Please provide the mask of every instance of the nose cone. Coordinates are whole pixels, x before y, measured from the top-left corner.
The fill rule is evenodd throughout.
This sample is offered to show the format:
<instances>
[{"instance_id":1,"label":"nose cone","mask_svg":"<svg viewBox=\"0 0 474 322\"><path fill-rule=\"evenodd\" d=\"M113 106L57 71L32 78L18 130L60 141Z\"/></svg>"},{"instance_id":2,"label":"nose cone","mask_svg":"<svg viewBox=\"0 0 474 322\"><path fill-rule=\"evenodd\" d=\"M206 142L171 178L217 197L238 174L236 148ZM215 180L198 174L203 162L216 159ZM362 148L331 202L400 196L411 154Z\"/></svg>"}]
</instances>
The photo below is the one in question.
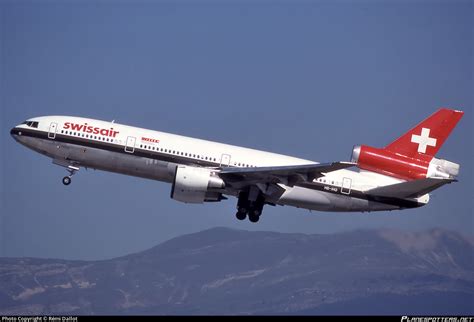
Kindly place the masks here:
<instances>
[{"instance_id":1,"label":"nose cone","mask_svg":"<svg viewBox=\"0 0 474 322\"><path fill-rule=\"evenodd\" d=\"M18 129L17 131L16 127L15 127L10 130L10 134L13 136L18 134Z\"/></svg>"},{"instance_id":2,"label":"nose cone","mask_svg":"<svg viewBox=\"0 0 474 322\"><path fill-rule=\"evenodd\" d=\"M15 127L10 130L10 132L11 136L16 140L18 141L18 137L21 136L21 129L20 129L16 127Z\"/></svg>"}]
</instances>

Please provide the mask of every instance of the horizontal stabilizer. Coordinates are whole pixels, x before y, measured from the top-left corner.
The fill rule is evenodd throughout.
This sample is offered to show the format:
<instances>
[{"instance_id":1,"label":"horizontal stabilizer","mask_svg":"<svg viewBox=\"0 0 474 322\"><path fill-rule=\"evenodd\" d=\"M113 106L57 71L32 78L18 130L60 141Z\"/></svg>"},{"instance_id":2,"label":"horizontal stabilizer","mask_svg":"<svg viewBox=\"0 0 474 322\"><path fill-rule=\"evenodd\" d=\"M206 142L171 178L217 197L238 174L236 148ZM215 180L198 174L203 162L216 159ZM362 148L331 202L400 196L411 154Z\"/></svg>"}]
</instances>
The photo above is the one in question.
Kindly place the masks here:
<instances>
[{"instance_id":1,"label":"horizontal stabilizer","mask_svg":"<svg viewBox=\"0 0 474 322\"><path fill-rule=\"evenodd\" d=\"M375 188L364 192L369 195L384 197L407 198L417 198L426 194L444 185L458 180L453 179L435 178L424 178L426 179L421 179L399 183Z\"/></svg>"}]
</instances>

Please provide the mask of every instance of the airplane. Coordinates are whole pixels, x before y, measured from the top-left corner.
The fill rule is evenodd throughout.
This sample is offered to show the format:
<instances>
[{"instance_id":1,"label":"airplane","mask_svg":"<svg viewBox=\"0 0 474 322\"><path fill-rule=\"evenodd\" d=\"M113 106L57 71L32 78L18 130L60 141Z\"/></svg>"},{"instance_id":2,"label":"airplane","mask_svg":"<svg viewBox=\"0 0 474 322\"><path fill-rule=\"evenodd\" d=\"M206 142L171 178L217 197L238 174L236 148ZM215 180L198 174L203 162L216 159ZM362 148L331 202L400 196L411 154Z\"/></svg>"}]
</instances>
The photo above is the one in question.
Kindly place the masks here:
<instances>
[{"instance_id":1,"label":"airplane","mask_svg":"<svg viewBox=\"0 0 474 322\"><path fill-rule=\"evenodd\" d=\"M237 198L237 219L259 222L264 205L286 205L310 210L340 212L365 212L398 210L425 206L429 201L429 192L456 180L461 165L434 157L463 115L463 111L441 108L397 139L383 148L359 145L353 147L351 161L321 163L289 156L124 125L118 123L71 116L43 116L29 119L11 129L11 134L15 140L27 147L52 159L54 164L64 167L70 173L61 180L65 186L69 185L72 177L81 167L113 172L171 183L171 198L184 203L218 202L232 196Z\"/></svg>"}]
</instances>

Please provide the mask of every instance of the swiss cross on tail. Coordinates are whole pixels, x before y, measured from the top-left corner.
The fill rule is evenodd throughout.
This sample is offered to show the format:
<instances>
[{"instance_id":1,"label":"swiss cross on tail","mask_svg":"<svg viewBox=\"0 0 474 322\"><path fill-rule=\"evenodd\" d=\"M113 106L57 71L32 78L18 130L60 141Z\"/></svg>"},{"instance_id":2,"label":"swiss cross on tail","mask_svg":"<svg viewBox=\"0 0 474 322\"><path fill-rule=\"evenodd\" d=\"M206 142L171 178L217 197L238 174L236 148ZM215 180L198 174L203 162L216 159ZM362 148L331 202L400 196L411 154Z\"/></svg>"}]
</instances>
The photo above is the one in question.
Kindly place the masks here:
<instances>
[{"instance_id":1,"label":"swiss cross on tail","mask_svg":"<svg viewBox=\"0 0 474 322\"><path fill-rule=\"evenodd\" d=\"M420 153L426 153L426 150L427 146L437 147L436 146L437 139L433 138L430 137L430 129L428 128L422 128L421 135L418 135L412 134L411 138L411 142L419 144L418 145L418 150L416 150Z\"/></svg>"},{"instance_id":2,"label":"swiss cross on tail","mask_svg":"<svg viewBox=\"0 0 474 322\"><path fill-rule=\"evenodd\" d=\"M462 111L455 110L444 108L442 108L437 111L387 146L385 148L390 151L410 157L417 157L421 154L433 158L463 115Z\"/></svg>"}]
</instances>

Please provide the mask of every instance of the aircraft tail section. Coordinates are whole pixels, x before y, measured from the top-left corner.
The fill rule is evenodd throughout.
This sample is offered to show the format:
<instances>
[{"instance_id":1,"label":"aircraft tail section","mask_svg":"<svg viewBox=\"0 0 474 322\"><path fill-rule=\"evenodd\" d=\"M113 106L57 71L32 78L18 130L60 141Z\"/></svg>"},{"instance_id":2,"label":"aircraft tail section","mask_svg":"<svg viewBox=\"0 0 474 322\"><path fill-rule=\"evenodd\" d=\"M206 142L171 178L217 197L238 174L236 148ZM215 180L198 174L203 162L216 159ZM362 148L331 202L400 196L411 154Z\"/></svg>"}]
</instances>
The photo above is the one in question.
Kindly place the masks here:
<instances>
[{"instance_id":1,"label":"aircraft tail section","mask_svg":"<svg viewBox=\"0 0 474 322\"><path fill-rule=\"evenodd\" d=\"M397 139L385 147L386 150L404 155L408 157L416 157L419 153L434 157L463 115L463 111L461 111L442 108L424 120Z\"/></svg>"},{"instance_id":2,"label":"aircraft tail section","mask_svg":"<svg viewBox=\"0 0 474 322\"><path fill-rule=\"evenodd\" d=\"M391 143L384 148L376 148L364 145L354 147L351 161L357 163L358 168L405 180L414 180L428 178L440 178L451 179L458 175L459 171L459 165L446 160L438 159L434 157L464 114L462 111L441 108L433 114Z\"/></svg>"}]
</instances>

